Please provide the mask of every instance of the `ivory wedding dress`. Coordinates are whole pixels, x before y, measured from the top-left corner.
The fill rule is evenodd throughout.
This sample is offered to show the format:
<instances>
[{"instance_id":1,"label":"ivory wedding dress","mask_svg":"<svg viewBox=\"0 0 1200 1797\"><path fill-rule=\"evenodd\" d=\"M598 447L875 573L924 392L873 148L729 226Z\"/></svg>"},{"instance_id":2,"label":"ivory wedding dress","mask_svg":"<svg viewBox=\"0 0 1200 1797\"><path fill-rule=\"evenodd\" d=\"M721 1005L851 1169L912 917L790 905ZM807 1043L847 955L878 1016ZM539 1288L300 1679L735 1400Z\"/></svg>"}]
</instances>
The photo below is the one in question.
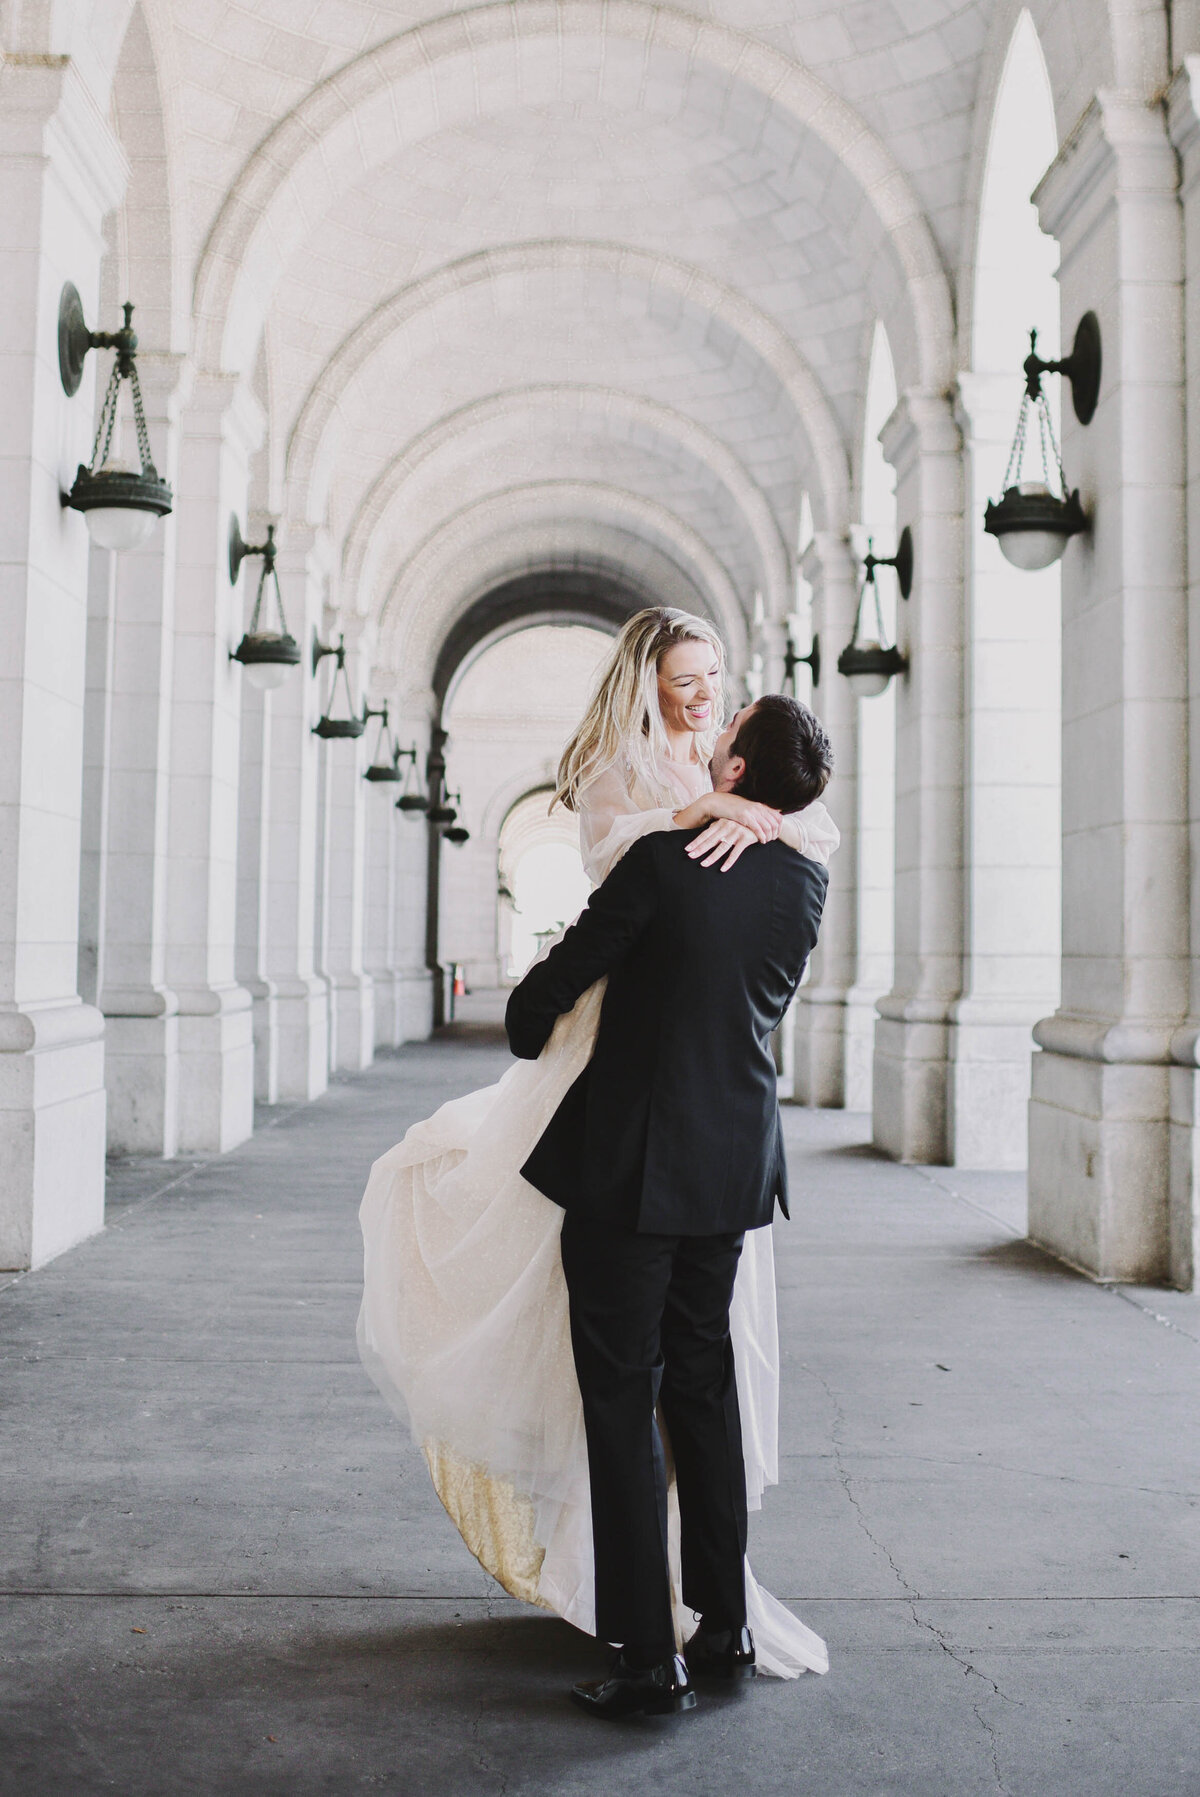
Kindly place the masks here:
<instances>
[{"instance_id":1,"label":"ivory wedding dress","mask_svg":"<svg viewBox=\"0 0 1200 1797\"><path fill-rule=\"evenodd\" d=\"M600 980L558 1023L537 1062L519 1061L494 1085L446 1103L374 1164L360 1210L364 1247L364 1293L357 1329L363 1366L423 1450L438 1495L479 1563L513 1596L553 1611L586 1632L594 1633L593 1565L587 1455L559 1251L562 1211L521 1178L520 1168L592 1052L605 984ZM747 1232L731 1312L749 1507L759 1509L765 1485L777 1482L778 1346L771 1228ZM615 768L588 788L580 813L581 848L588 877L598 884L634 840L650 831L673 827L671 810L638 801ZM760 1669L783 1678L828 1668L825 1643L757 1584L746 1566L747 1605ZM783 838L811 858L827 861L839 834L820 803L784 820ZM710 788L703 766L663 761L659 773L683 806ZM671 1483L670 1545L677 1634L681 1644L697 1623L679 1597L678 1515Z\"/></svg>"}]
</instances>

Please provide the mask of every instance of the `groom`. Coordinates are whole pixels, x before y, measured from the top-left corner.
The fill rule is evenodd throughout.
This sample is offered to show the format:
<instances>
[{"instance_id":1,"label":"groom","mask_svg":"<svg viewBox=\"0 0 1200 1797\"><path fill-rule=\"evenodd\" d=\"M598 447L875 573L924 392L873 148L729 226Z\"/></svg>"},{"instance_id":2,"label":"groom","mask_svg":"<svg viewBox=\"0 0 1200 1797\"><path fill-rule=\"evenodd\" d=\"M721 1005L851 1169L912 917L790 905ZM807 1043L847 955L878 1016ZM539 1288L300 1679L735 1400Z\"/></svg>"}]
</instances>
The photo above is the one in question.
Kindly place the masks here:
<instances>
[{"instance_id":1,"label":"groom","mask_svg":"<svg viewBox=\"0 0 1200 1797\"><path fill-rule=\"evenodd\" d=\"M739 1416L728 1311L745 1230L769 1225L777 1198L786 1216L786 1177L770 1037L791 1002L817 935L828 875L780 841L752 845L725 874L697 866L687 851L699 833L668 830L639 839L594 894L579 921L510 996L505 1024L514 1055L535 1060L561 1016L598 977L609 976L593 1059L563 1100L522 1171L530 1182L565 1210L561 1248L588 1448L595 1557L596 1633L623 1647L607 1680L573 1687L573 1700L604 1718L690 1709L697 1702L683 1657L677 1656L668 1566L665 1470L655 1411L660 1406L673 1455L680 1509L683 1598L702 1618L687 1654L692 1670L729 1678L754 1675L754 1649L745 1609L746 1500ZM740 711L717 744L711 769L715 787L791 813L811 803L823 791L833 764L828 740L811 711L773 694Z\"/></svg>"}]
</instances>

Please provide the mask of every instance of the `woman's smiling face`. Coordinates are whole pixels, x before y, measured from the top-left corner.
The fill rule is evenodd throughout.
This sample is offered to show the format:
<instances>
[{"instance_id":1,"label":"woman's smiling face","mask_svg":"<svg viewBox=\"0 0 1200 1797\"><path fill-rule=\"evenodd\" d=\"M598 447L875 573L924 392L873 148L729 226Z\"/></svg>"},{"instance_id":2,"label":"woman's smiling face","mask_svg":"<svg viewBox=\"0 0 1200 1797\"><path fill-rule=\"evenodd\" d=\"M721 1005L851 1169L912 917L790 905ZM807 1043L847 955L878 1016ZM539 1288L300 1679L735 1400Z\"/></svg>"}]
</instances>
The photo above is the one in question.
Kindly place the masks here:
<instances>
[{"instance_id":1,"label":"woman's smiling face","mask_svg":"<svg viewBox=\"0 0 1200 1797\"><path fill-rule=\"evenodd\" d=\"M710 729L715 721L721 686L720 660L717 651L707 642L692 640L675 644L663 654L658 664L657 675L658 694L662 722L669 735L679 736L686 732L700 734Z\"/></svg>"}]
</instances>

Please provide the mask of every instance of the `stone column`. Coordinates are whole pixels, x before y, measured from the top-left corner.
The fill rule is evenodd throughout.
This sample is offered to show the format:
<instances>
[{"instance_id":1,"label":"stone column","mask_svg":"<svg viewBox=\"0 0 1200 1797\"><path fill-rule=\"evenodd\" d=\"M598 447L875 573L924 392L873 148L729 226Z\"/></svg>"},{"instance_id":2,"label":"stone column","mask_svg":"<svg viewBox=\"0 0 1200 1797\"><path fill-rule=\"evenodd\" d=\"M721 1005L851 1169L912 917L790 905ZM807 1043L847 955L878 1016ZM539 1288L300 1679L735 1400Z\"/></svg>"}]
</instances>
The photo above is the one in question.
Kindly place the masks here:
<instances>
[{"instance_id":1,"label":"stone column","mask_svg":"<svg viewBox=\"0 0 1200 1797\"><path fill-rule=\"evenodd\" d=\"M1037 1026L1030 1119L1029 1225L1031 1236L1065 1260L1100 1278L1158 1280L1170 1272L1168 1099L1172 1042L1188 1006L1187 781L1187 645L1184 562L1181 234L1176 159L1160 112L1104 93L1095 99L1035 194L1044 228L1060 239L1064 345L1085 309L1097 312L1104 341L1099 408L1089 428L1079 426L1064 395L1064 462L1093 522L1090 537L1070 544L1063 562L1063 977L1060 1009Z\"/></svg>"},{"instance_id":2,"label":"stone column","mask_svg":"<svg viewBox=\"0 0 1200 1797\"><path fill-rule=\"evenodd\" d=\"M964 992L953 1006L947 1156L955 1166L1016 1169L1025 1165L1033 1026L1058 1000L1060 939L1060 633L1059 568L1029 574L1013 567L981 526L986 502L1000 495L1021 391L1020 373L960 375L957 410L964 441L966 505L965 655Z\"/></svg>"},{"instance_id":3,"label":"stone column","mask_svg":"<svg viewBox=\"0 0 1200 1797\"><path fill-rule=\"evenodd\" d=\"M66 60L12 55L0 65L0 256L5 304L0 417L0 809L0 1267L39 1265L103 1225L105 1126L103 1019L77 992L82 753L89 541L83 519L60 504L92 442L97 355L89 356L83 386L72 399L63 392L58 368L57 321L62 284L75 282L91 322L96 318L104 216L119 200L128 169L108 126L73 65Z\"/></svg>"},{"instance_id":4,"label":"stone column","mask_svg":"<svg viewBox=\"0 0 1200 1797\"><path fill-rule=\"evenodd\" d=\"M264 1103L313 1098L325 1089L329 1067L327 982L315 971L315 920L320 742L311 732L319 710L309 655L321 613L329 548L322 534L290 521L281 526L277 566L287 626L302 647L302 662L277 689L260 694L243 677L243 729L251 738L243 748L243 812L239 824L240 907L239 948L243 981L254 996L256 1095ZM260 542L266 520L255 521L252 538ZM257 564L249 562L247 580L257 583Z\"/></svg>"},{"instance_id":5,"label":"stone column","mask_svg":"<svg viewBox=\"0 0 1200 1797\"><path fill-rule=\"evenodd\" d=\"M881 436L886 457L897 471L897 523L913 530L916 578L911 600L898 603L897 639L910 664L897 693L895 956L893 990L879 1000L874 1059L874 1140L884 1151L901 1160L942 1164L947 1159L952 1007L962 988L962 485L959 435L949 402L943 395L911 390L903 395Z\"/></svg>"},{"instance_id":6,"label":"stone column","mask_svg":"<svg viewBox=\"0 0 1200 1797\"><path fill-rule=\"evenodd\" d=\"M375 1046L397 1047L404 1038L396 937L398 922L397 864L401 819L394 806L400 787L384 783L376 785L365 782L367 789L365 803L367 850L366 908L364 962L374 988ZM368 730L367 756L372 753L375 723Z\"/></svg>"},{"instance_id":7,"label":"stone column","mask_svg":"<svg viewBox=\"0 0 1200 1797\"><path fill-rule=\"evenodd\" d=\"M92 585L106 584L110 610L102 625L93 617L108 643L108 693L93 693L93 706L105 719L103 810L89 827L98 833L97 872L96 1001L106 1017L109 1152L175 1156L179 1138L178 1000L165 979L170 744L177 533L174 514L162 521L144 547L117 556L93 548L93 562L109 561L108 582L97 567ZM177 490L180 402L190 386L190 373L180 357L139 356L139 373L156 464Z\"/></svg>"},{"instance_id":8,"label":"stone column","mask_svg":"<svg viewBox=\"0 0 1200 1797\"><path fill-rule=\"evenodd\" d=\"M271 809L270 725L275 694L257 689L242 673L239 743L240 776L237 827L237 910L235 971L238 982L251 994L254 1062L254 1095L256 1103L273 1104L278 1101L278 1043L274 987L264 973L264 957L267 938L266 906L269 863L268 846ZM248 614L243 588L238 593L243 620ZM259 541L253 517L249 525L250 540ZM257 581L256 562L249 563L251 581Z\"/></svg>"},{"instance_id":9,"label":"stone column","mask_svg":"<svg viewBox=\"0 0 1200 1797\"><path fill-rule=\"evenodd\" d=\"M179 996L179 1148L182 1153L225 1151L250 1134L253 1120L254 1064L250 994L235 978L241 668L229 655L241 636L241 601L228 579L227 545L230 515L245 517L249 459L262 437L262 408L234 375L200 375L183 418L177 508L179 541L170 760L167 984Z\"/></svg>"},{"instance_id":10,"label":"stone column","mask_svg":"<svg viewBox=\"0 0 1200 1797\"><path fill-rule=\"evenodd\" d=\"M1168 110L1170 135L1179 156L1182 209L1184 292L1183 334L1186 419L1186 497L1187 563L1189 868L1190 884L1190 965L1188 1018L1173 1039L1170 1077L1168 1279L1181 1289L1194 1290L1200 1257L1200 57L1188 55L1172 87Z\"/></svg>"},{"instance_id":11,"label":"stone column","mask_svg":"<svg viewBox=\"0 0 1200 1797\"><path fill-rule=\"evenodd\" d=\"M328 982L330 1011L330 1063L333 1070L357 1072L373 1060L375 1036L373 983L364 966L364 923L366 896L366 804L368 783L364 780L366 735L359 739L323 741L324 862L323 945L322 970ZM345 629L350 690L355 707L362 708L365 676L370 665L361 622L352 620Z\"/></svg>"},{"instance_id":12,"label":"stone column","mask_svg":"<svg viewBox=\"0 0 1200 1797\"><path fill-rule=\"evenodd\" d=\"M396 867L395 982L400 1020L400 1041L426 1040L433 1026L433 999L431 979L426 965L428 860L427 851L428 827L422 813L397 813ZM429 746L429 722L419 703L409 700L404 704L396 734L402 747L417 747L416 779L423 781Z\"/></svg>"},{"instance_id":13,"label":"stone column","mask_svg":"<svg viewBox=\"0 0 1200 1797\"><path fill-rule=\"evenodd\" d=\"M856 568L848 541L834 532L817 532L803 553L802 572L812 591L812 624L821 646L821 671L810 701L835 746L835 771L824 799L841 833L841 844L830 864L830 883L818 943L794 1009L794 1097L806 1105L840 1107L846 1102L847 1002L857 974L857 700L836 668L837 656L851 637L857 598Z\"/></svg>"}]
</instances>

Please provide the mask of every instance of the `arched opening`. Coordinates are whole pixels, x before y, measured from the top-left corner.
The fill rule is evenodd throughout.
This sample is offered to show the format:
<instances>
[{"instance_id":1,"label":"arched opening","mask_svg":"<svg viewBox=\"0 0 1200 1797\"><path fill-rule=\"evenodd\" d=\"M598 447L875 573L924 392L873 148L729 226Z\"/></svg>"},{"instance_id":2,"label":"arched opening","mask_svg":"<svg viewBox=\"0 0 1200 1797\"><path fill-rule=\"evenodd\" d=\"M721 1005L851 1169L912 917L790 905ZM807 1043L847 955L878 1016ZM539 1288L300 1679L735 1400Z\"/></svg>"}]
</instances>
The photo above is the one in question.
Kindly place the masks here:
<instances>
[{"instance_id":1,"label":"arched opening","mask_svg":"<svg viewBox=\"0 0 1200 1797\"><path fill-rule=\"evenodd\" d=\"M1051 91L1036 28L1025 10L1016 23L999 85L989 138L980 207L971 327L972 370L959 377L959 411L966 448L966 715L964 972L962 997L956 1007L949 1117L950 1158L959 1166L1016 1168L1025 1165L1032 1025L1058 1004L1061 931L1061 625L1059 568L1030 573L1011 568L982 527L984 506L1002 490L1022 386L1021 367L1035 325L1042 355L1058 355L1057 244L1041 232L1030 195L1058 150ZM1056 408L1058 382L1050 380L1047 395Z\"/></svg>"},{"instance_id":2,"label":"arched opening","mask_svg":"<svg viewBox=\"0 0 1200 1797\"><path fill-rule=\"evenodd\" d=\"M504 990L531 959L545 931L574 917L587 895L575 822L568 812L546 815L562 748L582 715L617 624L557 620L547 592L540 615L507 618L505 632L464 653L461 668L449 673L443 717L446 790L459 796L460 820L471 834L465 845L443 844L432 829L431 902L438 904L436 959L442 969L459 967L477 1015L498 1015ZM480 614L479 623L503 610L495 607Z\"/></svg>"},{"instance_id":3,"label":"arched opening","mask_svg":"<svg viewBox=\"0 0 1200 1797\"><path fill-rule=\"evenodd\" d=\"M523 796L509 810L499 832L500 953L502 978L519 979L546 941L575 917L586 901L590 887L580 859L577 821L563 806L551 811L552 787L546 786Z\"/></svg>"}]
</instances>

